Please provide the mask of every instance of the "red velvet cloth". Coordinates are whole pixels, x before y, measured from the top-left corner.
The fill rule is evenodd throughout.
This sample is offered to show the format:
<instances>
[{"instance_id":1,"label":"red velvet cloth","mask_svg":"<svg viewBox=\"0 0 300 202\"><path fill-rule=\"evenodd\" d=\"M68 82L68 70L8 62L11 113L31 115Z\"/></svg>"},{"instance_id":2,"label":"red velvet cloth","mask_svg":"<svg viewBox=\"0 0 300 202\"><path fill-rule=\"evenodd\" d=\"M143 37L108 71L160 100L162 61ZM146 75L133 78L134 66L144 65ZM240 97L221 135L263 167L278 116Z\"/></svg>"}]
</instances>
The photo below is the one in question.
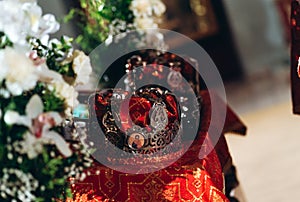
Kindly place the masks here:
<instances>
[{"instance_id":1,"label":"red velvet cloth","mask_svg":"<svg viewBox=\"0 0 300 202\"><path fill-rule=\"evenodd\" d=\"M211 105L208 91L202 91L201 94L203 100L201 114L201 125L199 134L197 139L193 141L187 152L183 156L170 166L155 172L146 174L128 174L113 170L95 161L93 167L85 172L90 174L83 182L77 182L72 185L76 197L75 201L128 201L132 202L137 201L149 201L153 202L168 201L228 201L224 193L224 171L226 164L230 164L231 157L227 145L226 140L222 134L217 144L212 152L203 159L199 159L198 155L204 140L208 135L207 130L210 124L211 112ZM227 114L223 132L236 132L241 134L245 134L246 128L232 110L227 106ZM162 161L172 159L172 154L165 157ZM226 104L220 99L218 99L218 104ZM210 142L206 142L207 149L211 147ZM184 142L181 146L186 147L189 142ZM221 127L221 122L216 124L215 127Z\"/></svg>"}]
</instances>

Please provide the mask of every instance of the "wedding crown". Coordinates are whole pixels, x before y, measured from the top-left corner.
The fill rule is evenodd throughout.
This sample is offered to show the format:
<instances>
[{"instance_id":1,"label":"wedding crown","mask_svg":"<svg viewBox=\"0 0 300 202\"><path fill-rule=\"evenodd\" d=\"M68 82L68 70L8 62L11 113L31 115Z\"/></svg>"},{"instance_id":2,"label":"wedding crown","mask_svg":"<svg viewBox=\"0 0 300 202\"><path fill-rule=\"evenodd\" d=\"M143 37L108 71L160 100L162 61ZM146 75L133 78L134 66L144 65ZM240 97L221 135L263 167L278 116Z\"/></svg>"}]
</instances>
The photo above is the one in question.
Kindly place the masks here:
<instances>
[{"instance_id":1,"label":"wedding crown","mask_svg":"<svg viewBox=\"0 0 300 202\"><path fill-rule=\"evenodd\" d=\"M172 144L172 151L179 150L183 136L182 129L194 128L198 128L200 113L200 99L198 95L200 86L199 81L199 75L190 63L195 62L192 58L184 59L174 54L168 53L163 53L153 50L145 50L132 55L127 59L126 68L125 90L111 88L95 92L89 99L89 106L90 122L89 127L93 134L104 133L106 139L99 140L99 143L108 142L120 149L129 153L150 154L163 149L168 145ZM147 81L151 85L144 85L143 81Z\"/></svg>"},{"instance_id":2,"label":"wedding crown","mask_svg":"<svg viewBox=\"0 0 300 202\"><path fill-rule=\"evenodd\" d=\"M148 86L138 90L130 97L128 92L118 89L108 89L97 92L91 97L89 103L95 108L89 113L96 118L91 124L99 124L101 130L103 130L107 140L120 149L132 153L142 153L144 154L156 152L172 142L176 135L180 135L181 127L180 109L175 97L171 92L158 86Z\"/></svg>"}]
</instances>

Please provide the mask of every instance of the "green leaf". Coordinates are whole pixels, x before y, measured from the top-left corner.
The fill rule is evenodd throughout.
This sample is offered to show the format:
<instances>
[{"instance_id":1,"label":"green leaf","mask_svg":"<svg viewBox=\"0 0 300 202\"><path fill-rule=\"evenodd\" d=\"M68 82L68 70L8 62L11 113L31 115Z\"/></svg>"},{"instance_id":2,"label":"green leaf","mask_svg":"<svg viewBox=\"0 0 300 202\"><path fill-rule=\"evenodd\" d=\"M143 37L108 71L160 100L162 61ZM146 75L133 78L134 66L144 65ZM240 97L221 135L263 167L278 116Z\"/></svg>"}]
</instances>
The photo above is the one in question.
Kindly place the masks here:
<instances>
[{"instance_id":1,"label":"green leaf","mask_svg":"<svg viewBox=\"0 0 300 202\"><path fill-rule=\"evenodd\" d=\"M64 185L66 182L67 181L63 178L59 178L61 179L56 179L55 182L56 185Z\"/></svg>"},{"instance_id":2,"label":"green leaf","mask_svg":"<svg viewBox=\"0 0 300 202\"><path fill-rule=\"evenodd\" d=\"M63 18L63 22L66 23L72 20L74 17L76 13L77 12L75 8L74 8L72 9L71 9L67 15Z\"/></svg>"},{"instance_id":3,"label":"green leaf","mask_svg":"<svg viewBox=\"0 0 300 202\"><path fill-rule=\"evenodd\" d=\"M36 200L34 201L39 202L44 202L44 198L40 197L34 199Z\"/></svg>"},{"instance_id":4,"label":"green leaf","mask_svg":"<svg viewBox=\"0 0 300 202\"><path fill-rule=\"evenodd\" d=\"M49 155L46 150L43 150L42 154L43 158L43 160L46 164L49 160Z\"/></svg>"}]
</instances>

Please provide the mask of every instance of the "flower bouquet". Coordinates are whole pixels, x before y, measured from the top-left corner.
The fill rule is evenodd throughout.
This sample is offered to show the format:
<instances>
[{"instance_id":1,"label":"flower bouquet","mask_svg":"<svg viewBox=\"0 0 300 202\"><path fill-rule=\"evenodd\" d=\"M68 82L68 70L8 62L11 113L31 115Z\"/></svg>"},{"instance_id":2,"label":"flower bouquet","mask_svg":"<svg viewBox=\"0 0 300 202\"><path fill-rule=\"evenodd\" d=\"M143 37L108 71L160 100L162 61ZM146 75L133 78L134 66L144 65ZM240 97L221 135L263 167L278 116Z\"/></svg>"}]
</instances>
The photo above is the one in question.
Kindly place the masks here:
<instances>
[{"instance_id":1,"label":"flower bouquet","mask_svg":"<svg viewBox=\"0 0 300 202\"><path fill-rule=\"evenodd\" d=\"M79 133L72 121L72 109L78 104L75 86L87 83L92 70L89 59L83 52L72 49L71 39L65 36L60 39L49 40L49 34L56 32L60 27L52 14L42 15L42 10L35 0L1 0L0 5L2 10L0 14L0 147L0 201L43 201L64 200L72 195L67 181L70 177L83 178L79 173L86 167L90 166L92 162L88 152L88 147L79 140ZM70 126L68 142L64 139L66 124Z\"/></svg>"},{"instance_id":2,"label":"flower bouquet","mask_svg":"<svg viewBox=\"0 0 300 202\"><path fill-rule=\"evenodd\" d=\"M89 0L80 0L78 4L73 6L68 15L64 17L65 22L72 22L78 26L78 36L76 37L76 41L85 53L89 54L92 52L93 63L97 64L94 68L95 73L98 75L103 75L103 77L99 79L99 88L113 87L120 77L125 73L125 69L121 69L120 71L116 71L112 68L105 69L107 66L104 60L108 60L103 55L111 56L111 58L118 57L119 53L124 54L123 52L131 52L132 49L139 50L149 46L154 47L159 50L165 50L167 49L163 34L157 29L166 8L164 4L161 0L107 0L103 1ZM126 64L124 60L121 65ZM105 74L101 71L105 70Z\"/></svg>"},{"instance_id":3,"label":"flower bouquet","mask_svg":"<svg viewBox=\"0 0 300 202\"><path fill-rule=\"evenodd\" d=\"M65 21L69 21L76 16L78 17L77 25L80 27L80 34L76 40L85 52L89 52L95 49L99 45L104 42L108 44L114 40L118 40L128 32L135 30L139 30L140 34L144 36L143 39L146 40L148 34L150 42L154 44L153 38L157 39L157 45L161 45L163 43L161 34L156 32L154 33L145 33L145 29L152 28L158 28L158 23L160 23L162 16L166 9L164 3L160 0L107 0L103 1L89 0L80 0L80 4L75 8L73 8L65 18Z\"/></svg>"}]
</instances>

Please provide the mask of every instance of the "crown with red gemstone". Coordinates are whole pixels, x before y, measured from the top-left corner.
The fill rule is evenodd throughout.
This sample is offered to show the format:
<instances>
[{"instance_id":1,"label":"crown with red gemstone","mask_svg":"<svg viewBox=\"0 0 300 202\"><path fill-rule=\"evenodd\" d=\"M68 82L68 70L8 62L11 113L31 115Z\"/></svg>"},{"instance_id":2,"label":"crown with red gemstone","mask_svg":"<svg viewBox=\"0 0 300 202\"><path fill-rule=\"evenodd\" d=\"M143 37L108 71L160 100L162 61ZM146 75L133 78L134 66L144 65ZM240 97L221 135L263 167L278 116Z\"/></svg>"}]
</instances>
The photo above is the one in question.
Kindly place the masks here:
<instances>
[{"instance_id":1,"label":"crown with red gemstone","mask_svg":"<svg viewBox=\"0 0 300 202\"><path fill-rule=\"evenodd\" d=\"M200 75L197 70L199 68L196 60L190 57L177 55L173 53L159 51L150 49L148 50L144 50L137 52L129 57L125 66L127 77L125 81L126 89L133 91L135 91L137 87L142 86L146 83L154 83L163 86L173 92L180 105L181 111L182 124L184 129L194 127L198 127L200 115L201 99L199 92L200 92Z\"/></svg>"},{"instance_id":2,"label":"crown with red gemstone","mask_svg":"<svg viewBox=\"0 0 300 202\"><path fill-rule=\"evenodd\" d=\"M103 131L107 140L120 149L132 153L144 153L142 154L152 153L162 149L172 142L175 137L181 134L181 114L178 102L172 92L158 86L152 85L138 90L132 94L128 92L119 89L107 89L97 92L91 97L89 102L92 106L90 114L95 118L91 124L96 124L100 125L99 130Z\"/></svg>"},{"instance_id":3,"label":"crown with red gemstone","mask_svg":"<svg viewBox=\"0 0 300 202\"><path fill-rule=\"evenodd\" d=\"M198 65L192 58L183 58L171 53L164 53L152 50L146 50L130 56L127 60L125 67L126 69L125 90L121 89L105 89L95 92L89 99L89 109L90 119L89 130L93 135L103 133L106 138L99 138L99 144L105 147L111 143L114 146L129 153L150 154L165 149L168 145L173 152L181 149L181 141L183 137L182 130L188 128L198 128L200 109L200 99L197 97L200 87L198 74L191 64ZM144 85L145 80L149 85Z\"/></svg>"}]
</instances>

